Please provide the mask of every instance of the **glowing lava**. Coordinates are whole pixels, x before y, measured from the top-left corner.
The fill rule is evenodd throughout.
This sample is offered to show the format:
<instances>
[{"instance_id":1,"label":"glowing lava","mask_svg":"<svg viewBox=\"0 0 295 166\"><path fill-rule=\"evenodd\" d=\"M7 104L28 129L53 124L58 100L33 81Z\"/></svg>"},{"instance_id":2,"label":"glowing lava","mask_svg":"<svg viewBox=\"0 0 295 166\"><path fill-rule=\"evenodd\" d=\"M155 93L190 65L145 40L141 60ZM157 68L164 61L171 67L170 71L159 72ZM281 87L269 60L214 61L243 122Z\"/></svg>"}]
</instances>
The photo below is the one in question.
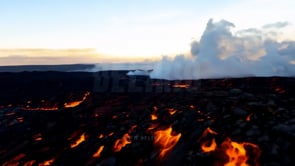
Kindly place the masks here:
<instances>
[{"instance_id":1,"label":"glowing lava","mask_svg":"<svg viewBox=\"0 0 295 166\"><path fill-rule=\"evenodd\" d=\"M99 147L95 154L94 153L92 157L97 158L99 158L102 151L103 151L104 147L103 145Z\"/></svg>"},{"instance_id":2,"label":"glowing lava","mask_svg":"<svg viewBox=\"0 0 295 166\"><path fill-rule=\"evenodd\" d=\"M125 134L124 134L122 138L115 141L115 143L113 147L114 152L117 152L122 151L120 150L128 144L131 144L130 137L128 133L127 133Z\"/></svg>"},{"instance_id":3,"label":"glowing lava","mask_svg":"<svg viewBox=\"0 0 295 166\"><path fill-rule=\"evenodd\" d=\"M190 85L188 84L180 84L178 83L177 85L177 83L171 86L174 88L181 88L186 89L190 87Z\"/></svg>"},{"instance_id":4,"label":"glowing lava","mask_svg":"<svg viewBox=\"0 0 295 166\"><path fill-rule=\"evenodd\" d=\"M177 110L172 108L169 108L168 111L170 115L171 115L175 114Z\"/></svg>"},{"instance_id":5,"label":"glowing lava","mask_svg":"<svg viewBox=\"0 0 295 166\"><path fill-rule=\"evenodd\" d=\"M74 142L76 143L71 144L71 148L75 148L76 147L80 144L85 141L85 133L83 133L79 138L79 139Z\"/></svg>"},{"instance_id":6,"label":"glowing lava","mask_svg":"<svg viewBox=\"0 0 295 166\"><path fill-rule=\"evenodd\" d=\"M227 161L215 161L216 165L233 166L248 166L253 165L258 166L259 164L259 159L261 152L258 146L254 144L245 142L241 143L231 141L231 139L230 138L224 139L226 140L222 142L220 146L217 145L214 138L210 140L208 140L202 141L201 146L201 150L206 153L213 152L217 153L221 155L226 155L227 157ZM204 139L205 138L211 134L211 136L216 135L217 135L217 133L209 128L207 128L203 133L200 139ZM247 150L245 149L251 149L251 156L252 158L250 160L249 154L247 154ZM251 161L251 164L249 164L250 162Z\"/></svg>"},{"instance_id":7,"label":"glowing lava","mask_svg":"<svg viewBox=\"0 0 295 166\"><path fill-rule=\"evenodd\" d=\"M151 113L151 120L157 120L158 119L157 115L153 113L152 115Z\"/></svg>"},{"instance_id":8,"label":"glowing lava","mask_svg":"<svg viewBox=\"0 0 295 166\"><path fill-rule=\"evenodd\" d=\"M210 140L212 141L207 141L202 144L201 147L202 151L206 153L211 152L216 150L217 145L215 139Z\"/></svg>"},{"instance_id":9,"label":"glowing lava","mask_svg":"<svg viewBox=\"0 0 295 166\"><path fill-rule=\"evenodd\" d=\"M52 159L45 161L39 164L39 166L49 166L53 164L55 160L56 159Z\"/></svg>"},{"instance_id":10,"label":"glowing lava","mask_svg":"<svg viewBox=\"0 0 295 166\"><path fill-rule=\"evenodd\" d=\"M256 156L254 160L255 161L255 165L259 165L258 163L258 159L260 155L260 151L257 145L250 143L239 143L231 141L228 137L221 145L221 149L224 150L227 156L229 161L224 165L227 166L249 166L251 165L247 163L249 158L246 151L245 147L248 146L254 149L259 150L259 152Z\"/></svg>"},{"instance_id":11,"label":"glowing lava","mask_svg":"<svg viewBox=\"0 0 295 166\"><path fill-rule=\"evenodd\" d=\"M252 114L250 114L246 117L246 120L248 123L251 119Z\"/></svg>"},{"instance_id":12,"label":"glowing lava","mask_svg":"<svg viewBox=\"0 0 295 166\"><path fill-rule=\"evenodd\" d=\"M90 92L86 92L84 95L82 100L78 101L74 101L65 103L64 106L66 108L71 108L75 107L79 105L86 100L86 99L90 94Z\"/></svg>"},{"instance_id":13,"label":"glowing lava","mask_svg":"<svg viewBox=\"0 0 295 166\"><path fill-rule=\"evenodd\" d=\"M178 134L174 136L173 134L172 136L172 127L167 128L169 129L164 130L160 130L155 132L155 138L154 143L155 145L160 147L160 151L161 150L159 155L160 159L164 158L167 154L167 153L171 151L174 146L176 145L179 140L181 136L181 133Z\"/></svg>"},{"instance_id":14,"label":"glowing lava","mask_svg":"<svg viewBox=\"0 0 295 166\"><path fill-rule=\"evenodd\" d=\"M103 133L102 135L101 133L98 138L101 139L104 137Z\"/></svg>"}]
</instances>

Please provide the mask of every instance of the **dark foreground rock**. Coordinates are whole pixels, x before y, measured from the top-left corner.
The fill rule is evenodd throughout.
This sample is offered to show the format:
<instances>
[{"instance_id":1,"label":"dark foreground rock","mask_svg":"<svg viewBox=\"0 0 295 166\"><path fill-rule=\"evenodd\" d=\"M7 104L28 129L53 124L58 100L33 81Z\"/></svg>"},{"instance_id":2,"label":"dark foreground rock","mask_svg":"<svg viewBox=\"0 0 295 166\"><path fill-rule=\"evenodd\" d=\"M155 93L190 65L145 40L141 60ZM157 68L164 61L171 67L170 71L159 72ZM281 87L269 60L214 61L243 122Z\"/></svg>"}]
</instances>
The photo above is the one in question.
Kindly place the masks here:
<instances>
[{"instance_id":1,"label":"dark foreground rock","mask_svg":"<svg viewBox=\"0 0 295 166\"><path fill-rule=\"evenodd\" d=\"M125 76L125 72L119 70L116 74L110 72L98 73L70 73L52 72L0 73L3 93L1 94L0 109L0 164L5 165L223 165L230 161L224 149L229 140L245 146L248 165L294 165L295 144L295 127L294 78L253 78L219 79L191 81L177 81L151 80L145 77L139 78ZM202 148L203 142L209 142L215 139L217 148L209 152L205 152ZM204 131L211 131L206 136Z\"/></svg>"}]
</instances>

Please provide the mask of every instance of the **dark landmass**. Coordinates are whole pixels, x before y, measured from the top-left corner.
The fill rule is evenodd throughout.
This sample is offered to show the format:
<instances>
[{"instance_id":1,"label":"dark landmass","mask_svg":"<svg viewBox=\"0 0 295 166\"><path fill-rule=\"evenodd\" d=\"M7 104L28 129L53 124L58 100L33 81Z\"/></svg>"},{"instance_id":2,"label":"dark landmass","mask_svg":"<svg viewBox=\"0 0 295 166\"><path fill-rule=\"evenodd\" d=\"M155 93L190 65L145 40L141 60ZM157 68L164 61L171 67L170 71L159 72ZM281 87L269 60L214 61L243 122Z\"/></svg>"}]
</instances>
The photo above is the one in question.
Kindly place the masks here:
<instances>
[{"instance_id":1,"label":"dark landmass","mask_svg":"<svg viewBox=\"0 0 295 166\"><path fill-rule=\"evenodd\" d=\"M58 71L62 72L77 71L84 71L93 69L96 66L93 64L66 64L62 65L29 65L11 66L0 66L0 72L18 72L29 71L27 72L34 71Z\"/></svg>"},{"instance_id":2,"label":"dark landmass","mask_svg":"<svg viewBox=\"0 0 295 166\"><path fill-rule=\"evenodd\" d=\"M235 156L228 157L227 153L236 143L246 149L246 157L245 162L249 165L294 165L295 141L295 79L284 77L257 77L226 79L212 79L185 81L152 80L147 77L126 77L126 71L106 71L97 73L77 72L36 72L0 73L0 164L5 165L167 165L223 165L231 159L244 158ZM205 143L208 148L215 140L217 148L206 153L202 148ZM233 152L243 153L238 148L233 148Z\"/></svg>"}]
</instances>

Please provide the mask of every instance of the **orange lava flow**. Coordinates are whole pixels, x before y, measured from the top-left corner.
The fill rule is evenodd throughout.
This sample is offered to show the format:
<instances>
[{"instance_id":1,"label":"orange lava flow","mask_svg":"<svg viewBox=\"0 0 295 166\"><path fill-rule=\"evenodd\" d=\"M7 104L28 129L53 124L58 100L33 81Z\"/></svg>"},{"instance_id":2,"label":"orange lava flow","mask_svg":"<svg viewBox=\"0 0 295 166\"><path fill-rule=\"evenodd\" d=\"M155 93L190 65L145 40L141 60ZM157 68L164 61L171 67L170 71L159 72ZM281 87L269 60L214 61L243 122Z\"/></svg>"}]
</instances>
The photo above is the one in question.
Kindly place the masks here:
<instances>
[{"instance_id":1,"label":"orange lava flow","mask_svg":"<svg viewBox=\"0 0 295 166\"><path fill-rule=\"evenodd\" d=\"M211 135L215 135L219 134L211 129L212 128L207 127L203 132L199 140L200 142L200 140L205 138L206 136Z\"/></svg>"},{"instance_id":2,"label":"orange lava flow","mask_svg":"<svg viewBox=\"0 0 295 166\"><path fill-rule=\"evenodd\" d=\"M167 128L169 129L164 130L160 130L155 132L155 137L154 144L157 146L159 146L161 150L159 155L160 159L164 158L167 154L167 153L171 151L174 146L176 145L179 140L181 136L181 133L178 134L174 136L173 134L172 136L172 127Z\"/></svg>"},{"instance_id":3,"label":"orange lava flow","mask_svg":"<svg viewBox=\"0 0 295 166\"><path fill-rule=\"evenodd\" d=\"M147 130L149 131L154 129L159 126L157 125L159 124L151 124L151 125Z\"/></svg>"},{"instance_id":4,"label":"orange lava flow","mask_svg":"<svg viewBox=\"0 0 295 166\"><path fill-rule=\"evenodd\" d=\"M190 85L188 84L175 84L171 86L174 88L182 88L186 89L190 87Z\"/></svg>"},{"instance_id":5,"label":"orange lava flow","mask_svg":"<svg viewBox=\"0 0 295 166\"><path fill-rule=\"evenodd\" d=\"M130 137L128 133L127 133L125 134L124 134L122 138L115 141L115 143L113 147L114 152L117 152L122 151L120 150L128 144L131 144Z\"/></svg>"},{"instance_id":6,"label":"orange lava flow","mask_svg":"<svg viewBox=\"0 0 295 166\"><path fill-rule=\"evenodd\" d=\"M12 166L16 165L16 166L20 165L22 159L26 157L26 154L22 153L20 154L19 154L11 159L11 160L6 162L1 165L4 166Z\"/></svg>"},{"instance_id":7,"label":"orange lava flow","mask_svg":"<svg viewBox=\"0 0 295 166\"><path fill-rule=\"evenodd\" d=\"M154 114L151 114L151 120L155 120L159 118Z\"/></svg>"},{"instance_id":8,"label":"orange lava flow","mask_svg":"<svg viewBox=\"0 0 295 166\"><path fill-rule=\"evenodd\" d=\"M74 148L78 146L78 145L85 141L85 133L83 133L79 138L79 139L74 142L76 143L71 144L71 146L69 147Z\"/></svg>"},{"instance_id":9,"label":"orange lava flow","mask_svg":"<svg viewBox=\"0 0 295 166\"><path fill-rule=\"evenodd\" d=\"M210 152L215 151L217 147L217 145L215 139L210 140L212 141L207 141L202 144L201 147L202 151L207 153Z\"/></svg>"},{"instance_id":10,"label":"orange lava flow","mask_svg":"<svg viewBox=\"0 0 295 166\"><path fill-rule=\"evenodd\" d=\"M98 138L101 139L104 137L103 133L102 135L101 133Z\"/></svg>"},{"instance_id":11,"label":"orange lava flow","mask_svg":"<svg viewBox=\"0 0 295 166\"><path fill-rule=\"evenodd\" d=\"M227 166L237 166L235 165L244 166L251 166L247 162L249 158L246 151L245 146L249 146L252 148L257 149L259 150L258 146L254 144L250 143L239 143L231 141L228 137L221 145L221 147L225 152L228 157L229 161L224 165ZM260 151L255 158L254 161L255 161L255 165L259 165L258 160L258 159L260 155Z\"/></svg>"},{"instance_id":12,"label":"orange lava flow","mask_svg":"<svg viewBox=\"0 0 295 166\"><path fill-rule=\"evenodd\" d=\"M103 152L104 146L102 146L104 145L100 146L96 152L97 153L94 153L92 157L97 158L99 158L101 154L102 150Z\"/></svg>"},{"instance_id":13,"label":"orange lava flow","mask_svg":"<svg viewBox=\"0 0 295 166\"><path fill-rule=\"evenodd\" d=\"M86 100L86 99L90 94L90 92L86 92L83 97L83 99L79 101L75 101L64 103L64 107L67 108L71 108L75 107L79 105Z\"/></svg>"},{"instance_id":14,"label":"orange lava flow","mask_svg":"<svg viewBox=\"0 0 295 166\"><path fill-rule=\"evenodd\" d=\"M41 163L39 163L39 166L49 166L53 164L55 160L56 159L51 159L46 161L45 161Z\"/></svg>"},{"instance_id":15,"label":"orange lava flow","mask_svg":"<svg viewBox=\"0 0 295 166\"><path fill-rule=\"evenodd\" d=\"M251 143L244 142L240 143L231 141L231 139L230 138L224 139L226 140L222 142L220 146L217 145L214 138L212 138L201 142L201 150L206 153L212 152L217 153L221 155L226 155L227 157L227 161L218 161L214 162L218 165L231 166L251 166L249 165L259 166L259 159L261 152L260 148L256 145ZM207 128L203 133L201 137L201 139L205 139L210 134L212 135L210 136L217 135L217 133L209 128ZM247 154L247 150L245 149L251 149L251 155ZM249 163L250 159L252 163L250 165ZM251 160L249 156L253 157L251 158Z\"/></svg>"},{"instance_id":16,"label":"orange lava flow","mask_svg":"<svg viewBox=\"0 0 295 166\"><path fill-rule=\"evenodd\" d=\"M246 117L246 120L248 123L251 119L252 114L250 114Z\"/></svg>"},{"instance_id":17,"label":"orange lava flow","mask_svg":"<svg viewBox=\"0 0 295 166\"><path fill-rule=\"evenodd\" d=\"M175 114L177 110L172 108L169 108L168 111L170 115L171 115Z\"/></svg>"}]
</instances>

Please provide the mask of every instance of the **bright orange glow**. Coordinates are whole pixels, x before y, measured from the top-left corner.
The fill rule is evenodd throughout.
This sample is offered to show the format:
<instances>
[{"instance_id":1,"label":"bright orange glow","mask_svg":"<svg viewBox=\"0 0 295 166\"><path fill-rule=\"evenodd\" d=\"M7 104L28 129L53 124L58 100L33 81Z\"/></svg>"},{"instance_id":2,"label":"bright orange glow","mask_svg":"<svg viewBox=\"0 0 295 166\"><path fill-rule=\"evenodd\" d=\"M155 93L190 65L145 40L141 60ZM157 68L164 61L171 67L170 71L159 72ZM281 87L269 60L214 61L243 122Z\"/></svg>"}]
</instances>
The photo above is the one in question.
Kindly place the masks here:
<instances>
[{"instance_id":1,"label":"bright orange glow","mask_svg":"<svg viewBox=\"0 0 295 166\"><path fill-rule=\"evenodd\" d=\"M152 115L151 113L151 120L157 120L158 118L156 114L155 116L154 112Z\"/></svg>"},{"instance_id":2,"label":"bright orange glow","mask_svg":"<svg viewBox=\"0 0 295 166\"><path fill-rule=\"evenodd\" d=\"M111 136L115 133L113 132L112 132L107 135L110 136Z\"/></svg>"},{"instance_id":3,"label":"bright orange glow","mask_svg":"<svg viewBox=\"0 0 295 166\"><path fill-rule=\"evenodd\" d=\"M53 164L55 160L56 159L52 159L45 161L41 163L40 162L38 166L49 166Z\"/></svg>"},{"instance_id":4,"label":"bright orange glow","mask_svg":"<svg viewBox=\"0 0 295 166\"><path fill-rule=\"evenodd\" d=\"M215 139L211 140L213 141L208 141L204 142L201 146L202 151L207 153L213 151L215 151L217 146Z\"/></svg>"},{"instance_id":5,"label":"bright orange glow","mask_svg":"<svg viewBox=\"0 0 295 166\"><path fill-rule=\"evenodd\" d=\"M122 148L126 146L126 145L131 143L129 134L127 133L125 134L124 134L122 138L115 141L115 143L113 147L114 152L118 152L121 151Z\"/></svg>"},{"instance_id":6,"label":"bright orange glow","mask_svg":"<svg viewBox=\"0 0 295 166\"><path fill-rule=\"evenodd\" d=\"M209 127L207 127L203 132L199 140L199 141L207 136L211 134L212 135L217 135L218 133L214 131Z\"/></svg>"},{"instance_id":7,"label":"bright orange glow","mask_svg":"<svg viewBox=\"0 0 295 166\"><path fill-rule=\"evenodd\" d=\"M66 103L64 105L65 108L71 108L75 107L79 105L86 100L86 99L90 94L90 92L86 92L84 95L82 100L78 101L74 101Z\"/></svg>"},{"instance_id":8,"label":"bright orange glow","mask_svg":"<svg viewBox=\"0 0 295 166\"><path fill-rule=\"evenodd\" d=\"M76 147L80 144L85 141L85 133L83 133L79 138L79 139L74 142L76 143L71 144L71 148L75 148Z\"/></svg>"},{"instance_id":9,"label":"bright orange glow","mask_svg":"<svg viewBox=\"0 0 295 166\"><path fill-rule=\"evenodd\" d=\"M37 141L41 141L42 139L42 134L40 133L36 134L33 136L33 138L36 142Z\"/></svg>"},{"instance_id":10,"label":"bright orange glow","mask_svg":"<svg viewBox=\"0 0 295 166\"><path fill-rule=\"evenodd\" d=\"M148 131L151 130L155 129L158 125L159 124L153 124L147 129Z\"/></svg>"},{"instance_id":11,"label":"bright orange glow","mask_svg":"<svg viewBox=\"0 0 295 166\"><path fill-rule=\"evenodd\" d=\"M98 138L100 138L100 139L104 137L103 133L102 135L101 133Z\"/></svg>"},{"instance_id":12,"label":"bright orange glow","mask_svg":"<svg viewBox=\"0 0 295 166\"><path fill-rule=\"evenodd\" d=\"M250 143L241 143L230 141L232 140L228 138L219 146L217 145L215 140L214 138L208 140L202 141L201 146L201 150L206 153L211 152L217 152L226 155L228 159L227 161L216 161L216 165L220 165L221 164L225 166L250 166L248 162L249 158L249 157L246 150L246 146L254 150L255 154L253 153L254 158L252 160L255 164L255 166L259 166L259 159L261 151L257 145ZM208 127L203 133L200 139L205 139L208 135L209 134L217 135L217 133Z\"/></svg>"},{"instance_id":13,"label":"bright orange glow","mask_svg":"<svg viewBox=\"0 0 295 166\"><path fill-rule=\"evenodd\" d=\"M190 87L190 85L188 84L181 84L177 83L171 86L174 88L182 88L186 89Z\"/></svg>"},{"instance_id":14,"label":"bright orange glow","mask_svg":"<svg viewBox=\"0 0 295 166\"><path fill-rule=\"evenodd\" d=\"M177 110L172 108L169 108L168 111L170 115L171 115L175 114Z\"/></svg>"},{"instance_id":15,"label":"bright orange glow","mask_svg":"<svg viewBox=\"0 0 295 166\"><path fill-rule=\"evenodd\" d=\"M190 105L190 108L193 109L196 107L194 105Z\"/></svg>"},{"instance_id":16,"label":"bright orange glow","mask_svg":"<svg viewBox=\"0 0 295 166\"><path fill-rule=\"evenodd\" d=\"M228 138L221 144L221 148L223 149L228 157L229 161L224 165L227 166L237 166L235 165L244 166L251 166L247 163L248 159L247 153L245 147L245 146L249 146L252 148L257 149L259 150L258 146L251 143L241 143L233 142ZM256 161L255 165L259 165L258 160L258 159L260 155L260 151L257 157L256 155L255 163Z\"/></svg>"},{"instance_id":17,"label":"bright orange glow","mask_svg":"<svg viewBox=\"0 0 295 166\"><path fill-rule=\"evenodd\" d=\"M103 145L101 146L100 146L95 154L94 153L92 157L99 158L102 151L103 151L104 147Z\"/></svg>"},{"instance_id":18,"label":"bright orange glow","mask_svg":"<svg viewBox=\"0 0 295 166\"><path fill-rule=\"evenodd\" d=\"M157 146L159 146L161 151L159 155L159 158L162 159L166 156L168 152L170 152L175 145L176 145L179 140L181 136L181 133L178 134L174 136L173 134L172 136L172 127L167 128L169 129L164 130L160 130L155 132L155 137L154 144Z\"/></svg>"},{"instance_id":19,"label":"bright orange glow","mask_svg":"<svg viewBox=\"0 0 295 166\"><path fill-rule=\"evenodd\" d=\"M251 119L252 114L250 114L246 117L246 120L248 123Z\"/></svg>"}]
</instances>

